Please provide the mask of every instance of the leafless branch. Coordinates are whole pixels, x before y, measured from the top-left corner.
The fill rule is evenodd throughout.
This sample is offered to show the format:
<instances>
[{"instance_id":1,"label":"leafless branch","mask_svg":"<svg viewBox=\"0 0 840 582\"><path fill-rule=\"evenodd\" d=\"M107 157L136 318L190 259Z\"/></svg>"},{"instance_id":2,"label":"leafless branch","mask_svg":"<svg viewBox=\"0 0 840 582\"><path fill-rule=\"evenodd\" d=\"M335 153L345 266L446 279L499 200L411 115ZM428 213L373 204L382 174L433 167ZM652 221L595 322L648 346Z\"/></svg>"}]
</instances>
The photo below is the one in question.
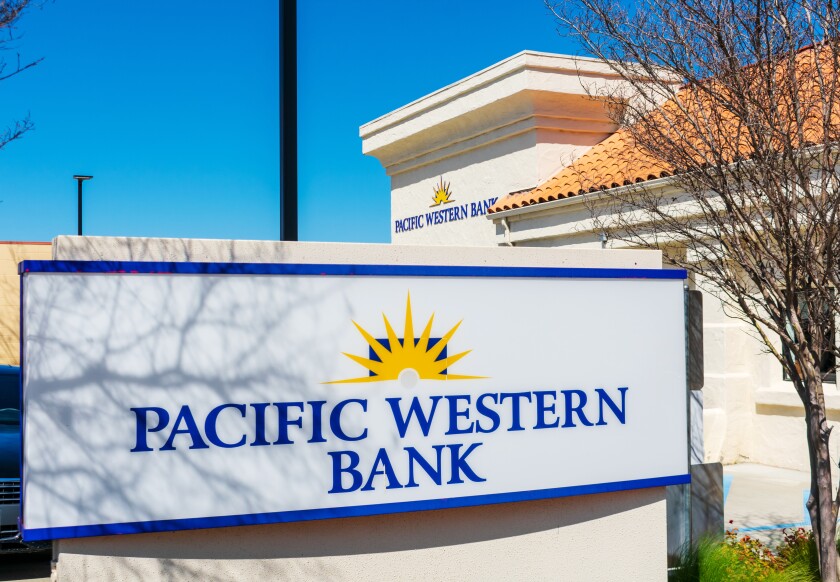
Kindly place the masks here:
<instances>
[{"instance_id":1,"label":"leafless branch","mask_svg":"<svg viewBox=\"0 0 840 582\"><path fill-rule=\"evenodd\" d=\"M7 80L37 65L42 59L27 61L22 61L20 55L16 50L16 43L20 38L17 28L20 19L31 4L33 0L0 0L0 54L15 51L15 57L12 63L0 55L0 81ZM17 139L34 127L28 115L26 118L15 122L4 131L0 133L0 149L12 141Z\"/></svg>"},{"instance_id":2,"label":"leafless branch","mask_svg":"<svg viewBox=\"0 0 840 582\"><path fill-rule=\"evenodd\" d=\"M812 521L820 543L822 579L837 581L837 558L834 543L839 497L832 493L828 441L830 436L821 381L840 359L834 331L840 316L840 173L840 37L840 11L833 2L822 0L641 0L632 4L604 0L546 1L564 29L577 38L585 52L602 60L626 82L624 88L596 88L592 96L607 101L633 156L615 162L654 168L649 178L668 177L667 183L633 183L617 188L581 171L581 191L602 191L588 199L597 228L636 247L683 249L668 255L674 263L702 276L733 315L749 325L790 376L805 408L812 475Z\"/></svg>"}]
</instances>

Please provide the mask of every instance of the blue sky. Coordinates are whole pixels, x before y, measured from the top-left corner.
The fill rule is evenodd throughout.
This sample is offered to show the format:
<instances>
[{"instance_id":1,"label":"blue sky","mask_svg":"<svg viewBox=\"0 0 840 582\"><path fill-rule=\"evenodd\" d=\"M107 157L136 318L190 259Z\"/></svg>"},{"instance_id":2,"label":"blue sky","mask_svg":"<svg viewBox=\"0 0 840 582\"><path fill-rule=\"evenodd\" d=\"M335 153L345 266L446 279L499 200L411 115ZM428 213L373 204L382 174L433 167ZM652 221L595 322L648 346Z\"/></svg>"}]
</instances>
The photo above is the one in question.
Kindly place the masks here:
<instances>
[{"instance_id":1,"label":"blue sky","mask_svg":"<svg viewBox=\"0 0 840 582\"><path fill-rule=\"evenodd\" d=\"M76 231L75 173L91 173L96 177L85 185L84 234L103 235L278 239L279 231L278 3L274 0L251 0L235 3L218 0L84 0L49 0L23 18L17 48L23 60L44 57L38 66L0 84L0 127L29 114L36 129L0 151L0 240L46 240ZM524 49L574 53L574 44L556 35L554 23L541 0L428 0L412 3L383 0L299 0L299 120L300 240L387 242L389 235L389 180L378 161L362 155L358 129L362 124Z\"/></svg>"}]
</instances>

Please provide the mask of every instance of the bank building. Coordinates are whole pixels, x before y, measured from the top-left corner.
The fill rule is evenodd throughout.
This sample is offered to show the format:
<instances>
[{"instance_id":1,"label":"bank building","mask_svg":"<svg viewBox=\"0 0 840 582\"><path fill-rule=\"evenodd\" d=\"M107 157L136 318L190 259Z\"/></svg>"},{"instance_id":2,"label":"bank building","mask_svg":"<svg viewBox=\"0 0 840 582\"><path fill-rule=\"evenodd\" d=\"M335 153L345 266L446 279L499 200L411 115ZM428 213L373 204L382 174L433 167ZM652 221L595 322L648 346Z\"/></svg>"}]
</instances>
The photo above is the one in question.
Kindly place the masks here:
<instances>
[{"instance_id":1,"label":"bank building","mask_svg":"<svg viewBox=\"0 0 840 582\"><path fill-rule=\"evenodd\" d=\"M132 356L144 372L135 378L69 379L85 398L64 397L69 406L90 401L110 405L113 432L108 443L82 426L57 444L62 417L28 405L29 480L22 520L9 526L39 541L52 539L57 580L138 578L197 579L247 574L248 579L276 579L293 572L304 578L365 579L553 579L560 567L569 580L615 579L617 563L625 579L665 579L665 552L678 548L667 489L695 484L695 468L686 469L685 380L683 271L665 271L658 252L625 249L594 226L578 176L582 167L600 190L641 182L653 190L669 182L612 121L602 101L589 97L592 83L608 88L622 82L605 64L589 59L525 51L361 126L362 152L379 159L391 181L390 245L376 245L59 236L49 244L0 244L5 319L1 362L19 375L18 311L47 330L20 338L33 344L66 330L40 314L66 303L76 338L101 333L91 345L106 345L112 327L74 316L83 297L90 314L102 311L94 294L73 291L104 280L129 316L114 318L130 339L139 333L130 323L144 306L120 299L130 283L146 290L130 295L160 302L149 313L168 313L171 305L182 305L187 323L199 312L220 329L249 329L258 338L240 361L235 350L216 350L215 332L182 336L203 359L207 381L156 385L160 361L172 356L152 333ZM808 468L802 406L777 362L708 294L704 300L705 386L689 395L691 464L748 462L801 470ZM422 344L429 368L424 374L468 381L499 376L498 389L477 394L475 430L466 427L469 397L459 393L423 394L431 408L448 405L446 435L482 439L500 426L494 406L511 406L510 436L479 466L482 442L425 441L432 417L409 436L428 446L422 451L403 439L410 415L400 405L411 381L376 400L346 391L418 370L397 366L378 379L388 354ZM636 379L585 392L572 385L533 391L537 422L525 432L513 402L531 401L532 387L555 375L554 329L568 350L584 345L575 364L588 371L624 359L619 368L648 385L661 355L669 370L648 393L632 392L636 409L624 403ZM454 314L439 312L435 336L423 292L380 293L373 275L408 278L426 274L427 298L462 293L458 316L471 323L457 333L473 342L437 358L460 324ZM555 285L581 276L576 267L603 271L597 293L571 285L520 297L499 282L510 269L570 267L579 274L556 275ZM328 285L325 274L352 281L358 308L330 299L330 293L307 293L298 334L285 332L281 301L294 301L295 294L261 292L266 285ZM275 378L277 363L307 359L299 383L314 395L296 403L251 394L253 378ZM136 471L82 471L91 491L114 496L111 505L78 503L84 492L73 472L53 469L73 456L52 453L59 444L97 453L97 466L135 467ZM377 429L397 444L409 476L400 483L382 448L359 444ZM670 287L660 298L647 286L630 296L614 273L641 269ZM565 466L520 453L545 449L544 441L512 439L571 438ZM48 405L51 383L39 380L31 351L22 395ZM267 409L306 412L308 420L287 415L277 441L265 437ZM609 332L625 312L636 318L620 329L648 339L624 347ZM249 418L250 445L241 432L223 440L216 424L222 412L234 428ZM475 349L476 370L441 371L484 342L500 351ZM840 399L833 376L824 387L829 418L838 418ZM336 314L311 342L308 316L328 309ZM352 319L353 310L391 317L402 339L385 318L381 332L364 330L377 318ZM432 292L442 268L461 272L441 294ZM186 487L161 496L160 477L175 474ZM17 474L5 483L17 517L21 487ZM620 458L626 467L591 462L590 449ZM539 373L524 380L506 360L513 352L523 358L522 369ZM21 275L33 297L22 309L16 271L22 259ZM169 403L145 401L149 376ZM302 480L279 459L290 459L309 469ZM342 442L340 449L322 452L328 430ZM104 370L93 348L81 369ZM554 469L574 485L547 488ZM354 446L367 455L364 487ZM37 289L58 293L61 301L38 301ZM547 416L562 399L565 422ZM411 470L415 465L428 487L420 492ZM611 309L600 309L602 298L622 295ZM530 392L498 392L523 381ZM446 460L453 476L443 483L441 458ZM205 303L192 284L216 294ZM643 414L625 426L626 409ZM222 383L232 396L222 401L216 390ZM498 247L531 247L518 255ZM404 343L422 328L418 344ZM529 471L508 469L527 460ZM216 463L177 462L200 457ZM372 423L363 422L369 399ZM177 285L184 301L171 301ZM54 342L72 352L74 342Z\"/></svg>"},{"instance_id":2,"label":"bank building","mask_svg":"<svg viewBox=\"0 0 840 582\"><path fill-rule=\"evenodd\" d=\"M529 51L524 51L365 124L360 129L363 153L379 159L391 181L391 243L403 245L508 246L577 249L622 248L620 243L608 238L593 225L580 177L583 170L595 191L641 182L650 190L667 186L668 180L652 161L636 153L630 134L614 125L603 102L589 97L592 84L608 89L621 81L605 64L591 59ZM725 315L717 298L704 292L705 386L692 394L692 462L752 463L808 471L803 408L791 382L785 380L780 364L747 333L746 325ZM834 374L827 376L824 387L829 419L840 414L840 398ZM516 298L494 315L516 317ZM615 347L605 338L604 357ZM697 288L700 281L690 278L689 288ZM838 455L837 442L832 443L832 454Z\"/></svg>"}]
</instances>

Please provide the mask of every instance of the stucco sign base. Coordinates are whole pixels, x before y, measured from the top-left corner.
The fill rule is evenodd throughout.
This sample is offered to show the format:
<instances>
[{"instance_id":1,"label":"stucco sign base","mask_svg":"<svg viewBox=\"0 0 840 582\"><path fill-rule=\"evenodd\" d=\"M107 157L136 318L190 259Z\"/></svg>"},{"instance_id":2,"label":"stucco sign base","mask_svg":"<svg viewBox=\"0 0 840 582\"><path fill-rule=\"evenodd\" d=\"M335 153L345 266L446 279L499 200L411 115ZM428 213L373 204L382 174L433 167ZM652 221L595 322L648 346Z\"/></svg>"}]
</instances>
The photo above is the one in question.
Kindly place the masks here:
<instances>
[{"instance_id":1,"label":"stucco sign base","mask_svg":"<svg viewBox=\"0 0 840 582\"><path fill-rule=\"evenodd\" d=\"M55 544L56 575L59 582L75 580L477 580L667 580L665 488L655 487L628 491L494 505L318 521L161 533L62 539ZM348 256L358 263L453 264L576 267L661 268L661 255L657 252L623 251L568 251L549 249L466 249L407 247L384 245L340 245L238 241L204 241L59 237L54 244L54 258L60 260L259 262L346 262Z\"/></svg>"},{"instance_id":2,"label":"stucco sign base","mask_svg":"<svg viewBox=\"0 0 840 582\"><path fill-rule=\"evenodd\" d=\"M665 560L666 548L664 487L634 491L479 507L260 526L61 540L58 545L58 580L110 581L197 580L213 581L314 580L356 581L361 580L560 580L569 581L666 580Z\"/></svg>"}]
</instances>

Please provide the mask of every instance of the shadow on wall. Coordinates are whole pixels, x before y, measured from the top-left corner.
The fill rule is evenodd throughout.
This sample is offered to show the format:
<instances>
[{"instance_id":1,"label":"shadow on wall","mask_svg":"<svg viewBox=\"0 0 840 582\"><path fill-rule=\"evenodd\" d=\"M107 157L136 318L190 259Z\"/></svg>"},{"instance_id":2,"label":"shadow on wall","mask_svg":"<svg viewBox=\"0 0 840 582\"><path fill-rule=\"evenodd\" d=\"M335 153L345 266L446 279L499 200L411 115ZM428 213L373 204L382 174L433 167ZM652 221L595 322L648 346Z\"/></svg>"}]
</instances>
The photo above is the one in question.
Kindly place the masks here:
<instances>
[{"instance_id":1,"label":"shadow on wall","mask_svg":"<svg viewBox=\"0 0 840 582\"><path fill-rule=\"evenodd\" d=\"M436 548L497 540L552 530L600 519L660 502L663 494L657 488L631 494L613 493L567 498L365 517L254 526L66 540L59 541L61 553L164 559L267 559L342 556ZM607 553L614 540L605 539L603 551Z\"/></svg>"},{"instance_id":2,"label":"shadow on wall","mask_svg":"<svg viewBox=\"0 0 840 582\"><path fill-rule=\"evenodd\" d=\"M317 346L354 315L348 312L337 318L315 308L326 294L341 293L341 284L314 287L305 283L297 288L255 284L244 291L232 278L179 276L177 293L175 278L158 279L154 286L138 286L144 275L120 277L101 284L80 284L83 275L39 278L40 286L28 282L26 299L34 304L27 325L27 386L39 396L31 407L27 397L27 435L36 435L27 442L28 475L25 487L40 492L32 507L50 521L50 513L61 507L62 515L82 515L80 523L111 523L134 520L119 519L122 515L152 516L181 514L179 502L164 492L175 469L180 473L180 496L189 501L190 490L218 499L221 515L259 513L272 505L265 488L248 490L233 468L226 473L217 458L211 471L207 456L225 452L198 450L194 454L124 459L123 453L132 447L135 419L130 407L153 405L176 411L183 403L271 402L277 399L277 387L283 386L285 399L302 401L313 378L304 377L308 370L329 371L335 363L312 360L327 352ZM282 492L290 497L307 486L307 475L323 471L321 467L302 466L298 456L295 464L283 468L301 477ZM247 451L266 465L273 462L271 446ZM53 443L62 441L62 455L53 454ZM123 458L118 467L101 460ZM238 501L233 511L226 511L232 499Z\"/></svg>"},{"instance_id":3,"label":"shadow on wall","mask_svg":"<svg viewBox=\"0 0 840 582\"><path fill-rule=\"evenodd\" d=\"M803 416L804 414L801 404L798 403L794 406L759 403L755 405L755 413L770 416L780 416L793 417L802 419L802 426L804 431L805 424ZM840 410L828 408L826 411L828 420L832 422L840 422Z\"/></svg>"}]
</instances>

